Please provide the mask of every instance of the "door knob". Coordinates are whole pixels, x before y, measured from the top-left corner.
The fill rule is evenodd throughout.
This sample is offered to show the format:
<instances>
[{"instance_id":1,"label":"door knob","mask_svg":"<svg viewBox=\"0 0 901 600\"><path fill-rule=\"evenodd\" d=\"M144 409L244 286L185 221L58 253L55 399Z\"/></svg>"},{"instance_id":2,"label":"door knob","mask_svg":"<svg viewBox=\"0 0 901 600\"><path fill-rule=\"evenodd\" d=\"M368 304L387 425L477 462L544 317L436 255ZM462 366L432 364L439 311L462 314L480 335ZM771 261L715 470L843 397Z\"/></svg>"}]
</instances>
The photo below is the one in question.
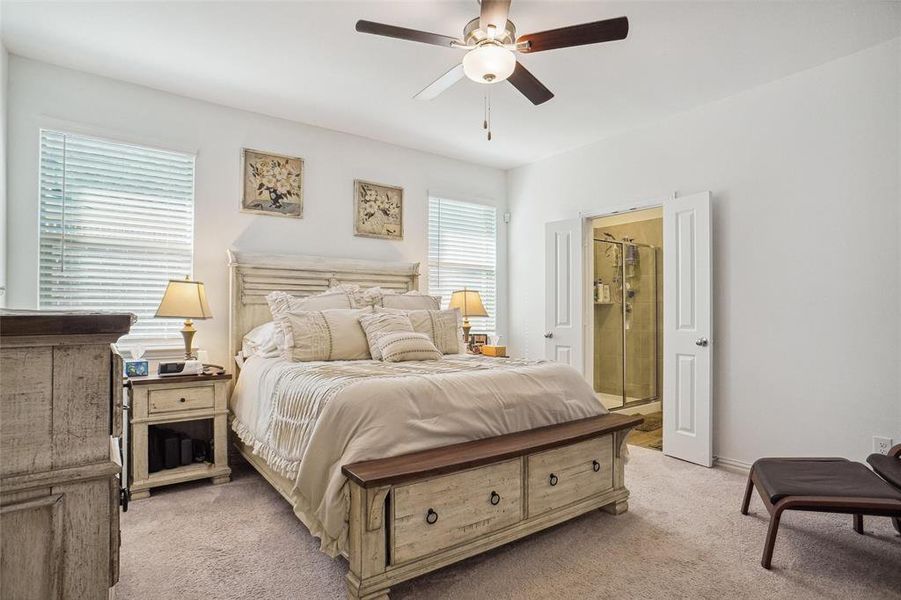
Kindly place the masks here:
<instances>
[{"instance_id":1,"label":"door knob","mask_svg":"<svg viewBox=\"0 0 901 600\"><path fill-rule=\"evenodd\" d=\"M553 332L548 332L544 334L545 339L549 339L553 338Z\"/></svg>"},{"instance_id":2,"label":"door knob","mask_svg":"<svg viewBox=\"0 0 901 600\"><path fill-rule=\"evenodd\" d=\"M698 338L695 342L697 346L704 347L708 346L708 339L705 337L700 337L702 338Z\"/></svg>"}]
</instances>

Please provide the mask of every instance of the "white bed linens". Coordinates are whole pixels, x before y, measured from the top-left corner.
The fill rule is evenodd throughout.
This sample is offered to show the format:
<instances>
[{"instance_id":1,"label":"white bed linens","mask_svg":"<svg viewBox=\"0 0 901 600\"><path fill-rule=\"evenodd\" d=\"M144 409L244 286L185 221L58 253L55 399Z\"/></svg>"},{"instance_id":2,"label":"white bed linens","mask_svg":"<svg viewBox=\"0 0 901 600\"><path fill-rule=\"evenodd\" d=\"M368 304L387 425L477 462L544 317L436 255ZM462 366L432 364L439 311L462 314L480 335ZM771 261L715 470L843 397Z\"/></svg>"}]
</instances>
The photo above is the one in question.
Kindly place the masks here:
<instances>
[{"instance_id":1,"label":"white bed linens","mask_svg":"<svg viewBox=\"0 0 901 600\"><path fill-rule=\"evenodd\" d=\"M349 503L346 479L341 473L341 465L370 459L388 457L607 413L588 384L576 370L558 363L480 357L464 355L448 355L437 361L389 363L370 361L290 362L279 359L254 357L246 360L232 396L233 428L241 440L277 472L294 481L294 511L314 535L321 538L321 550L331 556L346 552Z\"/></svg>"}]
</instances>

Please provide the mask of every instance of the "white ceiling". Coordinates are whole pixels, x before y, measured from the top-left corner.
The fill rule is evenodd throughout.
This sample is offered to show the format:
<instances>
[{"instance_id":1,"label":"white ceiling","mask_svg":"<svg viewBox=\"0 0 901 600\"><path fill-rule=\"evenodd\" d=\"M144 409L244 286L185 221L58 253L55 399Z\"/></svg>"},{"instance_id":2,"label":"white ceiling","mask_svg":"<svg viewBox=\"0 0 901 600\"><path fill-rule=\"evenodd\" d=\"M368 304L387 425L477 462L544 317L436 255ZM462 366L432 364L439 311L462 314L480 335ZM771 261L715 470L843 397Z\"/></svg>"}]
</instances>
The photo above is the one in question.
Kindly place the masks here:
<instances>
[{"instance_id":1,"label":"white ceiling","mask_svg":"<svg viewBox=\"0 0 901 600\"><path fill-rule=\"evenodd\" d=\"M481 129L484 86L465 80L431 102L413 101L412 96L460 60L460 51L355 33L354 22L361 18L457 36L467 21L478 14L477 2L206 2L86 3L12 2L2 1L2 32L7 49L20 55L192 97L503 168L524 164L832 60L901 35L901 2L542 2L514 1L510 16L520 34L622 15L630 18L630 35L625 41L525 55L520 60L557 95L549 103L535 108L507 83L492 86L494 140L488 143Z\"/></svg>"}]
</instances>

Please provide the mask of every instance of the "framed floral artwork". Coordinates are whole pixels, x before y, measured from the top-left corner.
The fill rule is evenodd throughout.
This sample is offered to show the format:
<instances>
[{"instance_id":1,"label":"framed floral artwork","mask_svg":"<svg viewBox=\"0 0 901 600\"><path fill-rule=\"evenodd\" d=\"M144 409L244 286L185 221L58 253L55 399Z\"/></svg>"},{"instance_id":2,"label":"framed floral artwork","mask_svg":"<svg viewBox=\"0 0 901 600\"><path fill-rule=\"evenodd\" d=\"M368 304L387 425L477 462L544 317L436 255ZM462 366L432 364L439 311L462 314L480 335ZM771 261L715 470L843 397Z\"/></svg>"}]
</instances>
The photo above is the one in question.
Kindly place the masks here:
<instances>
[{"instance_id":1,"label":"framed floral artwork","mask_svg":"<svg viewBox=\"0 0 901 600\"><path fill-rule=\"evenodd\" d=\"M354 180L355 205L354 233L356 236L398 240L403 240L403 188L359 180Z\"/></svg>"},{"instance_id":2,"label":"framed floral artwork","mask_svg":"<svg viewBox=\"0 0 901 600\"><path fill-rule=\"evenodd\" d=\"M299 218L303 217L303 200L304 162L302 158L279 155L250 149L242 149L243 175L243 188L241 210L245 212Z\"/></svg>"}]
</instances>

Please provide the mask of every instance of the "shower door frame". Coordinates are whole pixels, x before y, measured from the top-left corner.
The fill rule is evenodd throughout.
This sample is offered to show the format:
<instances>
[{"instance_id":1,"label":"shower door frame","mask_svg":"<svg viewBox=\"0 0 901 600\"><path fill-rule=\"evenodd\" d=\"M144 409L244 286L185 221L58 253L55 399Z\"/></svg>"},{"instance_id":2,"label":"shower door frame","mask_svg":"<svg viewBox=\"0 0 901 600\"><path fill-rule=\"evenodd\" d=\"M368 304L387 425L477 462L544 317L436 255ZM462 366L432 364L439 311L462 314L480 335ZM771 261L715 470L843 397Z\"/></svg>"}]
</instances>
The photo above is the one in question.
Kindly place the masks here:
<instances>
[{"instance_id":1,"label":"shower door frame","mask_svg":"<svg viewBox=\"0 0 901 600\"><path fill-rule=\"evenodd\" d=\"M591 292L591 285L594 275L594 234L592 222L594 219L630 213L653 208L662 208L667 201L677 197L678 193L674 192L666 197L657 197L634 201L628 204L610 208L582 210L578 213L582 224L583 256L583 297ZM583 353L582 372L594 390L594 370L593 366L594 356L594 309L593 304L590 309L583 308ZM658 389L658 400L662 394L662 389ZM665 356L666 350L664 335L663 350ZM632 406L640 406L645 403L637 403ZM617 410L624 408L620 406Z\"/></svg>"},{"instance_id":2,"label":"shower door frame","mask_svg":"<svg viewBox=\"0 0 901 600\"><path fill-rule=\"evenodd\" d=\"M656 297L658 291L658 259L657 252L661 247L639 242L628 242L623 240L594 238L594 232L592 227L592 235L589 239L595 243L600 242L620 245L623 258L620 268L622 277L620 310L622 321L621 337L622 357L621 387L622 404L609 410L614 411L649 404L660 400L661 396L660 383L661 379L660 372L661 366L658 359L658 352L659 336L663 334L659 330L659 309ZM626 391L627 347L626 324L626 302L625 273L626 269L624 248L626 244L654 251L654 308L653 312L654 332L653 338L654 342L654 387L655 393L653 397L629 400ZM594 306L592 306L591 316L589 320L591 324L591 333L585 338L591 340L591 368L586 370L591 374L592 388L598 393L594 376L594 339L595 327ZM595 270L594 253L592 252L590 281L594 281Z\"/></svg>"}]
</instances>

